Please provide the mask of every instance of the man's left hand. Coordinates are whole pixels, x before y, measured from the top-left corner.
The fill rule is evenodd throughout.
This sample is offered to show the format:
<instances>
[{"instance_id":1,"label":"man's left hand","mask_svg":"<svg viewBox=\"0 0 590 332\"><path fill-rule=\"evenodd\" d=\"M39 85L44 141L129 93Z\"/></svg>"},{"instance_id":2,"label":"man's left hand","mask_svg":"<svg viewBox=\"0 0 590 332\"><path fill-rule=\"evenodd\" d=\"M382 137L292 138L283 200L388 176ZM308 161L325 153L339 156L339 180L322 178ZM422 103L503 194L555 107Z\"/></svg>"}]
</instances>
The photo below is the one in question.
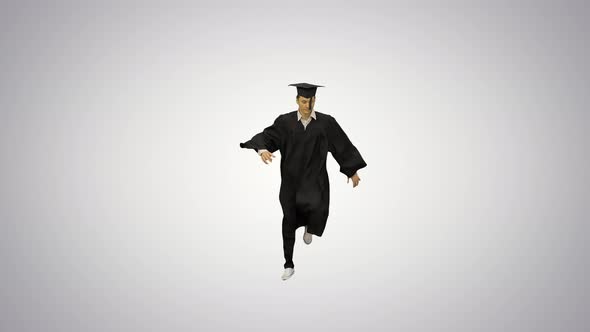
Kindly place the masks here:
<instances>
[{"instance_id":1,"label":"man's left hand","mask_svg":"<svg viewBox=\"0 0 590 332\"><path fill-rule=\"evenodd\" d=\"M357 186L358 185L360 180L360 179L356 172L353 176L347 179L347 183L349 183L349 180L352 179L353 181L353 188Z\"/></svg>"}]
</instances>

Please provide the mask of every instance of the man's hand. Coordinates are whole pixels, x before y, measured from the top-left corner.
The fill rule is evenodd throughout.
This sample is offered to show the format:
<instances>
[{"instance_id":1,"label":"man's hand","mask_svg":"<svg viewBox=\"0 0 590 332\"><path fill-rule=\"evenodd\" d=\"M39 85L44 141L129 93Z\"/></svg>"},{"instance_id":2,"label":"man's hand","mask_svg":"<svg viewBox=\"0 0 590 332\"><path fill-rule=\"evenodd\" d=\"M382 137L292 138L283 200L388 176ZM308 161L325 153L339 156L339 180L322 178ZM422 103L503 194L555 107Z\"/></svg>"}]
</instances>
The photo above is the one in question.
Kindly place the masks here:
<instances>
[{"instance_id":1,"label":"man's hand","mask_svg":"<svg viewBox=\"0 0 590 332\"><path fill-rule=\"evenodd\" d=\"M275 156L271 153L268 151L264 151L262 152L261 152L260 156L262 160L265 164L268 164L267 160L268 161L272 162L272 158L275 158Z\"/></svg>"},{"instance_id":2,"label":"man's hand","mask_svg":"<svg viewBox=\"0 0 590 332\"><path fill-rule=\"evenodd\" d=\"M347 179L347 183L349 183L349 180L352 179L353 181L353 188L357 186L360 180L360 179L356 172L352 177Z\"/></svg>"}]
</instances>

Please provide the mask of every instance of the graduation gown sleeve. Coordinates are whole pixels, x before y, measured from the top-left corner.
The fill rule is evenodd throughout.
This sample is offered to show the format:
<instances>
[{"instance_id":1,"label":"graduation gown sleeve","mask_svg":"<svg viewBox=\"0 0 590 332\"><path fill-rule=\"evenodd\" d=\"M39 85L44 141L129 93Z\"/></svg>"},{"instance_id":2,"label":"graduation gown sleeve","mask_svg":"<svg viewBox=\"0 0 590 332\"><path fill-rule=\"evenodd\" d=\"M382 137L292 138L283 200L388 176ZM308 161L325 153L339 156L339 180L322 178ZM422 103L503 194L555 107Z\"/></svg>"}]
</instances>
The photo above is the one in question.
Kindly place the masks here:
<instances>
[{"instance_id":1,"label":"graduation gown sleeve","mask_svg":"<svg viewBox=\"0 0 590 332\"><path fill-rule=\"evenodd\" d=\"M340 172L346 175L350 178L360 169L367 166L360 153L350 140L334 117L330 117L327 130L328 142L328 149L340 166Z\"/></svg>"},{"instance_id":2,"label":"graduation gown sleeve","mask_svg":"<svg viewBox=\"0 0 590 332\"><path fill-rule=\"evenodd\" d=\"M275 120L273 124L267 127L261 132L255 135L248 141L244 143L240 143L240 148L246 148L253 149L257 152L261 149L265 149L272 153L280 149L282 136L281 121L280 122L281 116L278 116Z\"/></svg>"}]
</instances>

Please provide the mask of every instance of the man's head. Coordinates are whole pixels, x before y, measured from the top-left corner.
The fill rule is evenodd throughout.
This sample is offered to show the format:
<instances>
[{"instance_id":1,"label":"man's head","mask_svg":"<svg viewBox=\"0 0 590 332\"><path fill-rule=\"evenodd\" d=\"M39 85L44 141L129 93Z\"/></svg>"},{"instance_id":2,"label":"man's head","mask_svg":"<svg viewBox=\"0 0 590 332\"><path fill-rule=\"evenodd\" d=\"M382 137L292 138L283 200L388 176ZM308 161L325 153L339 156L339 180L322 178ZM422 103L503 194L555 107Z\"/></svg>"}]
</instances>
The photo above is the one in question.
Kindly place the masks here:
<instances>
[{"instance_id":1,"label":"man's head","mask_svg":"<svg viewBox=\"0 0 590 332\"><path fill-rule=\"evenodd\" d=\"M300 95L296 95L296 102L299 107L299 111L305 114L306 113L311 113L312 110L315 103L315 96L313 96L309 98L304 97Z\"/></svg>"},{"instance_id":2,"label":"man's head","mask_svg":"<svg viewBox=\"0 0 590 332\"><path fill-rule=\"evenodd\" d=\"M296 102L299 107L299 111L304 115L310 114L313 109L315 102L315 96L317 87L323 87L323 86L306 83L296 83L288 85L297 87L297 93Z\"/></svg>"}]
</instances>

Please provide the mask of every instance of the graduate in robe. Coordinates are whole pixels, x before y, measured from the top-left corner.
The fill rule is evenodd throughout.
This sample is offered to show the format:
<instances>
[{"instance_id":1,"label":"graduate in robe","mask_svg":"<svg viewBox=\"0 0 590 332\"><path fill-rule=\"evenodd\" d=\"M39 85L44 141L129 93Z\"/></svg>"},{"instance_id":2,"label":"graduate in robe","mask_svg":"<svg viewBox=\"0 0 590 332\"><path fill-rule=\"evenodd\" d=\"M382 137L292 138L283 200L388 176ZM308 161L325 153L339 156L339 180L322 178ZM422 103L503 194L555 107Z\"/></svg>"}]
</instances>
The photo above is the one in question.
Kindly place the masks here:
<instances>
[{"instance_id":1,"label":"graduate in robe","mask_svg":"<svg viewBox=\"0 0 590 332\"><path fill-rule=\"evenodd\" d=\"M315 97L317 88L322 86L305 83L289 84L297 88L296 102L299 106L298 110L279 115L272 124L246 142L240 144L240 148L254 149L265 163L271 162L275 151L280 151L281 184L279 198L283 213L282 227L283 247L285 261L282 279L286 281L294 272L293 254L296 229L305 225L304 242L310 244L312 235L321 237L325 229L329 213L330 190L328 174L326 168L327 155L329 151L340 166L340 172L353 182L353 188L357 186L360 180L357 171L367 165L359 152L334 117L314 110Z\"/></svg>"}]
</instances>

